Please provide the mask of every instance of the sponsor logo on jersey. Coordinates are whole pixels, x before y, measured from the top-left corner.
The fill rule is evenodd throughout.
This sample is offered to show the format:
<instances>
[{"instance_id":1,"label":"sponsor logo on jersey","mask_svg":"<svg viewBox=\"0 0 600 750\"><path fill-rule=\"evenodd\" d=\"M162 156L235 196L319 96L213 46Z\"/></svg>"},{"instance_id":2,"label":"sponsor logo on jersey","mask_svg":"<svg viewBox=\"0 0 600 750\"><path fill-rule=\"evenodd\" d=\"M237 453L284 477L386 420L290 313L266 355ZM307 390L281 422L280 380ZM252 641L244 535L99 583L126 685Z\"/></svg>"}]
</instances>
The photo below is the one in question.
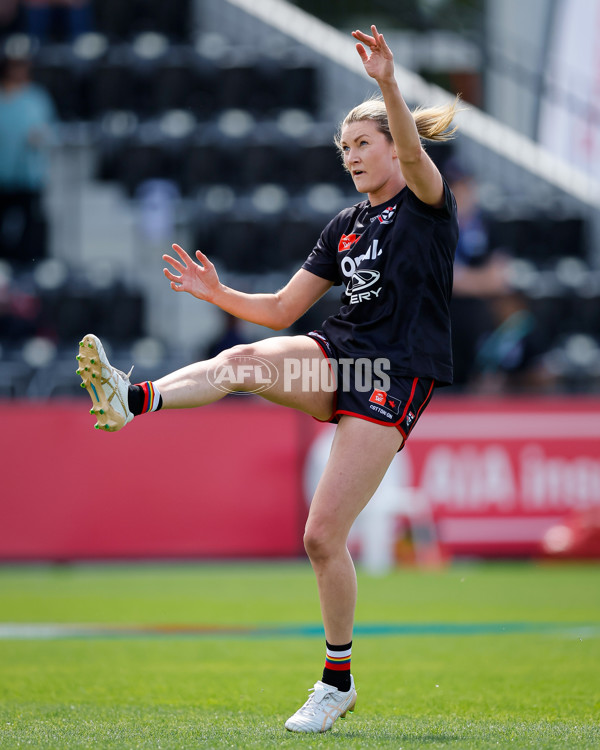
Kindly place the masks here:
<instances>
[{"instance_id":1,"label":"sponsor logo on jersey","mask_svg":"<svg viewBox=\"0 0 600 750\"><path fill-rule=\"evenodd\" d=\"M352 277L348 285L347 292L352 293L365 290L375 284L380 279L380 272L372 269L366 269L364 270L355 272Z\"/></svg>"},{"instance_id":2,"label":"sponsor logo on jersey","mask_svg":"<svg viewBox=\"0 0 600 750\"><path fill-rule=\"evenodd\" d=\"M346 293L350 298L350 304L356 304L373 298L377 298L382 288L381 286L376 289L372 288L380 279L380 272L372 269L365 269L354 273L347 286Z\"/></svg>"},{"instance_id":3,"label":"sponsor logo on jersey","mask_svg":"<svg viewBox=\"0 0 600 750\"><path fill-rule=\"evenodd\" d=\"M372 222L376 220L381 224L390 224L394 221L396 210L396 205L392 206L386 207L382 213L376 216L371 219Z\"/></svg>"},{"instance_id":4,"label":"sponsor logo on jersey","mask_svg":"<svg viewBox=\"0 0 600 750\"><path fill-rule=\"evenodd\" d=\"M387 409L397 415L399 414L401 404L401 400L396 398L384 391L375 389L371 395L369 401Z\"/></svg>"},{"instance_id":5,"label":"sponsor logo on jersey","mask_svg":"<svg viewBox=\"0 0 600 750\"><path fill-rule=\"evenodd\" d=\"M342 234L338 246L338 252L343 252L347 251L352 248L355 243L357 242L361 235L353 233L349 235Z\"/></svg>"},{"instance_id":6,"label":"sponsor logo on jersey","mask_svg":"<svg viewBox=\"0 0 600 750\"><path fill-rule=\"evenodd\" d=\"M369 401L380 405L384 405L387 397L387 395L385 391L375 389L371 395Z\"/></svg>"},{"instance_id":7,"label":"sponsor logo on jersey","mask_svg":"<svg viewBox=\"0 0 600 750\"><path fill-rule=\"evenodd\" d=\"M413 421L414 421L415 417L414 413L411 411L409 411L406 417L406 423L407 427L410 426Z\"/></svg>"},{"instance_id":8,"label":"sponsor logo on jersey","mask_svg":"<svg viewBox=\"0 0 600 750\"><path fill-rule=\"evenodd\" d=\"M379 241L375 238L365 253L354 258L349 255L343 258L341 262L341 269L343 274L348 278L352 277L356 272L361 263L366 260L374 260L382 254L382 249L378 247Z\"/></svg>"},{"instance_id":9,"label":"sponsor logo on jersey","mask_svg":"<svg viewBox=\"0 0 600 750\"><path fill-rule=\"evenodd\" d=\"M385 407L391 410L394 414L399 415L401 406L401 400L393 396L388 393L385 405Z\"/></svg>"}]
</instances>

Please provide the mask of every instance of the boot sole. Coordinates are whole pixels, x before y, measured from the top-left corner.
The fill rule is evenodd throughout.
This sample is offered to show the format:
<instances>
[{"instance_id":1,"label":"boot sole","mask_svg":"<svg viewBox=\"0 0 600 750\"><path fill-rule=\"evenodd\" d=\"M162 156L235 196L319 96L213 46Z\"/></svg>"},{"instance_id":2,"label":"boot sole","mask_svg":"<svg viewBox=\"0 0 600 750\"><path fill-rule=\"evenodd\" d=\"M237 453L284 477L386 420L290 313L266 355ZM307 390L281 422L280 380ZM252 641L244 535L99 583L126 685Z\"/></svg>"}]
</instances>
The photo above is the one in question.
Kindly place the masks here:
<instances>
[{"instance_id":1,"label":"boot sole","mask_svg":"<svg viewBox=\"0 0 600 750\"><path fill-rule=\"evenodd\" d=\"M81 387L85 388L89 395L93 406L89 413L97 417L97 421L94 427L103 431L116 432L126 425L125 418L114 409L105 394L102 384L102 366L108 364L104 352L100 353L101 344L94 334L87 334L79 343L79 352L77 357L79 364L77 371L82 380Z\"/></svg>"}]
</instances>

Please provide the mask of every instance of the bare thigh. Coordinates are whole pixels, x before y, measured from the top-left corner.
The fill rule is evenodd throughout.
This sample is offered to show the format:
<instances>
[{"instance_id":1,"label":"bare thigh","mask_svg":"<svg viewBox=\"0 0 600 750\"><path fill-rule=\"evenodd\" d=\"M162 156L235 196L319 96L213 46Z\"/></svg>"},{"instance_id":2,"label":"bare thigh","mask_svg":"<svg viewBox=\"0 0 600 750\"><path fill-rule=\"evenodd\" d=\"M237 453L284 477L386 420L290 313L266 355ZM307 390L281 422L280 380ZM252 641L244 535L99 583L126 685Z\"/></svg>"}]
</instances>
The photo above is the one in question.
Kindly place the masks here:
<instances>
[{"instance_id":1,"label":"bare thigh","mask_svg":"<svg viewBox=\"0 0 600 750\"><path fill-rule=\"evenodd\" d=\"M328 420L332 413L335 403L335 390L328 375L329 371L325 358L318 344L310 337L304 335L272 337L252 344L237 346L223 353L222 357L259 357L268 361L274 368L278 376L275 384L258 394L262 397L271 402L297 409L321 420ZM247 390L253 390L251 382Z\"/></svg>"},{"instance_id":2,"label":"bare thigh","mask_svg":"<svg viewBox=\"0 0 600 750\"><path fill-rule=\"evenodd\" d=\"M329 458L311 504L307 526L307 535L328 545L345 545L352 524L374 494L402 443L402 435L395 427L373 423L356 417L343 416L336 429Z\"/></svg>"}]
</instances>

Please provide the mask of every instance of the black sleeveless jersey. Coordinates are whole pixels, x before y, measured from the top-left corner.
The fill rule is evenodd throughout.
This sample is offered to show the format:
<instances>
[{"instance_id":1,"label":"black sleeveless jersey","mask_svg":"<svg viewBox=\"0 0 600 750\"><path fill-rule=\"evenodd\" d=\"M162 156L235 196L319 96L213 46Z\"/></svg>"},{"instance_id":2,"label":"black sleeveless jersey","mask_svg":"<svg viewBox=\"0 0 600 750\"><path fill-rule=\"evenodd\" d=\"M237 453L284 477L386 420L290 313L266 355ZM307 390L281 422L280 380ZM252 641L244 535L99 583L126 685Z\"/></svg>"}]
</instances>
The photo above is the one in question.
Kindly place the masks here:
<instances>
[{"instance_id":1,"label":"black sleeveless jersey","mask_svg":"<svg viewBox=\"0 0 600 750\"><path fill-rule=\"evenodd\" d=\"M438 209L421 202L407 186L385 204L372 207L368 201L363 201L340 212L324 229L314 249L302 267L315 275L345 286L339 312L323 322L323 331L342 357L388 358L391 364L390 374L433 378L439 386L451 384L453 375L449 303L452 289L454 255L458 239L458 224L455 198L444 181L445 204Z\"/></svg>"}]
</instances>

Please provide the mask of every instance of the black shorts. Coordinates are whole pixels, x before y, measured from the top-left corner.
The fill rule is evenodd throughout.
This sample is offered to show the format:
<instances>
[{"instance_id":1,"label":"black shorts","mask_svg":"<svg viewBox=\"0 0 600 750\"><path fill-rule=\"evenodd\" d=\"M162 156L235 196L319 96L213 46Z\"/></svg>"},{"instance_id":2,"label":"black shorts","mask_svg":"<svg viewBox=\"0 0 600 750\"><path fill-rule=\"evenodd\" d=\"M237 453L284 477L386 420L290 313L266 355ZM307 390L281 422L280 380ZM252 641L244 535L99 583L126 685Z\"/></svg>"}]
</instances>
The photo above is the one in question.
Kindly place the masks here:
<instances>
[{"instance_id":1,"label":"black shorts","mask_svg":"<svg viewBox=\"0 0 600 750\"><path fill-rule=\"evenodd\" d=\"M436 382L430 378L395 376L389 375L389 387L385 390L375 387L366 390L357 388L357 381L353 376L342 380L339 376L336 388L333 413L328 420L316 420L337 423L342 415L349 415L380 424L391 425L397 428L403 436L402 448L432 396ZM318 344L324 356L329 360L336 362L340 358L333 345L321 331L312 331L306 334Z\"/></svg>"}]
</instances>

